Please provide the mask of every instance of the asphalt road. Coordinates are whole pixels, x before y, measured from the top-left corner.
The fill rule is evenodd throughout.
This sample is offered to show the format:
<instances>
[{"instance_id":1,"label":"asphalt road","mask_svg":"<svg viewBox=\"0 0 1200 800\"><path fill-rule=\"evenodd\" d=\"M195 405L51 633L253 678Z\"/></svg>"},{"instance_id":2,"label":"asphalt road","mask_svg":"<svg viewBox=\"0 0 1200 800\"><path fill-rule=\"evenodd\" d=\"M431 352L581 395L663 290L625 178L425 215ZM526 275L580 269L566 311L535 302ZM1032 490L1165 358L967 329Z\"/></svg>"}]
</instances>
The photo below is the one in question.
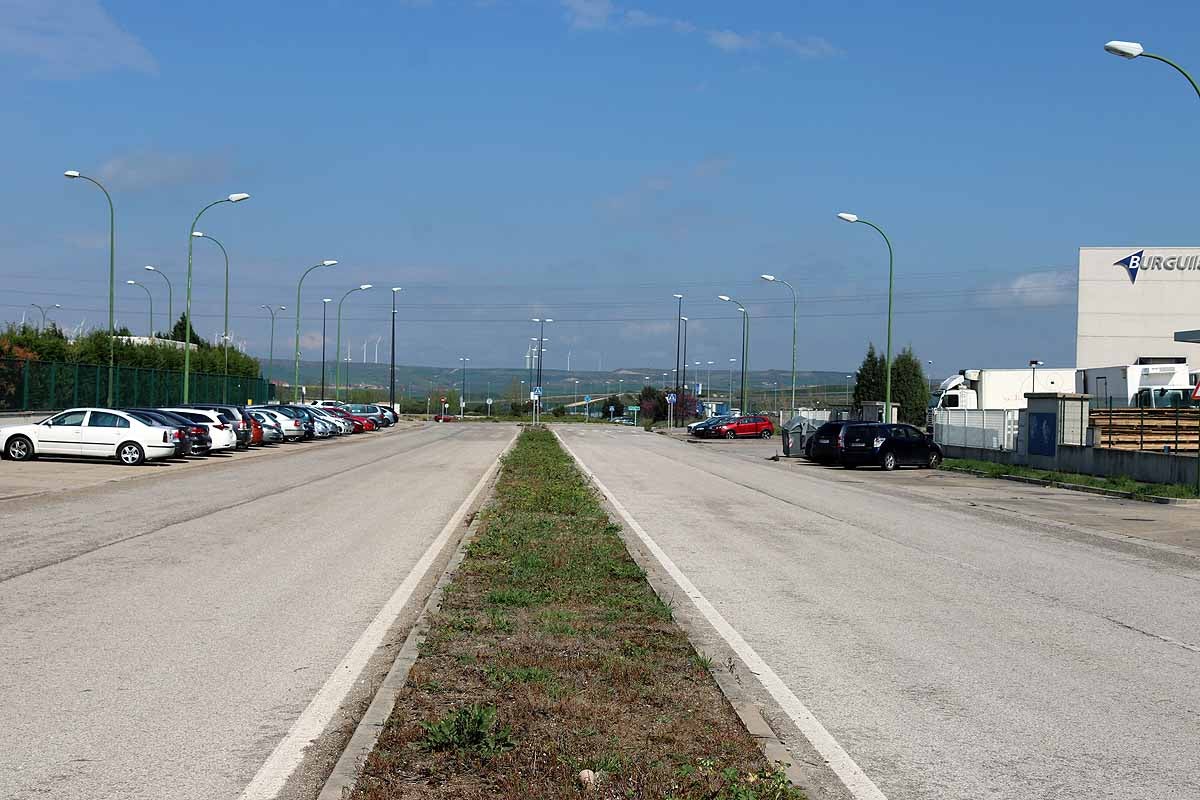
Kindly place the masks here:
<instances>
[{"instance_id":1,"label":"asphalt road","mask_svg":"<svg viewBox=\"0 0 1200 800\"><path fill-rule=\"evenodd\" d=\"M889 798L936 798L1118 798L1122 800L1200 797L1200 557L1195 508L1168 508L913 469L887 474L865 469L849 472L802 463L767 461L775 443L745 442L691 444L635 430L561 427L562 437L692 582L804 703ZM1164 527L1162 537L1146 529L1147 523Z\"/></svg>"},{"instance_id":2,"label":"asphalt road","mask_svg":"<svg viewBox=\"0 0 1200 800\"><path fill-rule=\"evenodd\" d=\"M147 467L132 479L0 501L0 798L233 798L242 791L515 433L510 425L431 425L334 441L282 447L277 452L178 470ZM7 479L20 482L22 465L4 461L0 466L0 497ZM313 788L290 785L292 797ZM403 634L393 629L389 647ZM90 464L98 472L115 467Z\"/></svg>"}]
</instances>

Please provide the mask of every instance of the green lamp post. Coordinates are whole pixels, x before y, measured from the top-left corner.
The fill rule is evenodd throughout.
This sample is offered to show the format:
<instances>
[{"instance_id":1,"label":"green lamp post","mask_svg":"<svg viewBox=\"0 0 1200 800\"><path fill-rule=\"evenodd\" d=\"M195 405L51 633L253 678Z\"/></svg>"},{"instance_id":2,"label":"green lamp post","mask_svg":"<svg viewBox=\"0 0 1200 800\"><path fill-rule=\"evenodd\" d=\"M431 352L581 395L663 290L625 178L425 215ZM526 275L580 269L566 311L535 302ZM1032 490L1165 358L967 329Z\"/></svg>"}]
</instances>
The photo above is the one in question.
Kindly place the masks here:
<instances>
[{"instance_id":1,"label":"green lamp post","mask_svg":"<svg viewBox=\"0 0 1200 800\"><path fill-rule=\"evenodd\" d=\"M1111 54L1130 60L1141 57L1159 61L1172 67L1185 77L1200 98L1200 87L1187 71L1174 62L1162 56L1146 52L1140 43L1119 41L1110 41L1104 45L1104 49Z\"/></svg>"},{"instance_id":2,"label":"green lamp post","mask_svg":"<svg viewBox=\"0 0 1200 800\"><path fill-rule=\"evenodd\" d=\"M295 311L295 336L294 359L294 394L293 401L298 403L300 399L300 358L301 354L300 341L301 292L303 281L311 271L321 267L331 267L338 264L338 260L325 260L308 268L300 277L297 288Z\"/></svg>"},{"instance_id":3,"label":"green lamp post","mask_svg":"<svg viewBox=\"0 0 1200 800\"><path fill-rule=\"evenodd\" d=\"M206 239L217 245L223 254L225 263L224 282L224 316L222 337L224 361L222 398L222 402L228 402L228 388L229 326L229 296L230 280L229 259L228 254L222 243L214 238L200 231L192 231L192 237Z\"/></svg>"},{"instance_id":4,"label":"green lamp post","mask_svg":"<svg viewBox=\"0 0 1200 800\"><path fill-rule=\"evenodd\" d=\"M109 328L109 359L106 403L110 408L113 404L114 392L115 332L115 314L114 310L115 294L115 212L111 196L105 187L98 181L75 170L64 171L64 177L71 179L83 179L96 185L104 194L108 202L110 213L109 250L110 261L109 266L109 293L108 306Z\"/></svg>"},{"instance_id":5,"label":"green lamp post","mask_svg":"<svg viewBox=\"0 0 1200 800\"><path fill-rule=\"evenodd\" d=\"M341 360L340 353L342 306L347 297L351 294L358 291L364 291L372 288L373 284L363 284L347 291L339 301L337 319L337 328L335 354L336 371L335 376L335 399L340 400ZM348 376L348 365L347 367L347 378Z\"/></svg>"},{"instance_id":6,"label":"green lamp post","mask_svg":"<svg viewBox=\"0 0 1200 800\"><path fill-rule=\"evenodd\" d=\"M137 286L143 289L147 293L149 308L149 337L153 339L153 299L151 291L143 284L135 280L130 279L126 281L126 284L133 286Z\"/></svg>"},{"instance_id":7,"label":"green lamp post","mask_svg":"<svg viewBox=\"0 0 1200 800\"><path fill-rule=\"evenodd\" d=\"M837 214L838 218L849 223L862 223L874 228L883 238L887 246L889 257L888 308L886 346L885 367L885 410L886 422L892 422L891 389L892 384L891 365L892 341L893 306L894 270L894 255L892 246L886 234L880 227L851 213L842 212Z\"/></svg>"}]
</instances>

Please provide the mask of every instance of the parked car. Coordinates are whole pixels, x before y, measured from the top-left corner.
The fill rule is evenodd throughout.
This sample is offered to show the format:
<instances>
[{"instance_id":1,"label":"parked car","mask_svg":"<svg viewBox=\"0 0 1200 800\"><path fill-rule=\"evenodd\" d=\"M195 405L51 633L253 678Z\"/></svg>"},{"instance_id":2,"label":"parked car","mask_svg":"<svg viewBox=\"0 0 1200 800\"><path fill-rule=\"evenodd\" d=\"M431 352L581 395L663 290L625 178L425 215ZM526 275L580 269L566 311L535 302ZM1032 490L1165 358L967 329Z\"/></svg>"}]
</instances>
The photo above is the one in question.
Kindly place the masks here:
<instances>
[{"instance_id":1,"label":"parked car","mask_svg":"<svg viewBox=\"0 0 1200 800\"><path fill-rule=\"evenodd\" d=\"M339 406L326 406L325 410L351 423L352 427L352 433L361 433L367 430L367 426L372 424L364 418L351 414L343 408Z\"/></svg>"},{"instance_id":2,"label":"parked car","mask_svg":"<svg viewBox=\"0 0 1200 800\"><path fill-rule=\"evenodd\" d=\"M313 402L313 405L324 408L335 407L341 407L344 405L341 401L333 400L321 400Z\"/></svg>"},{"instance_id":3,"label":"parked car","mask_svg":"<svg viewBox=\"0 0 1200 800\"><path fill-rule=\"evenodd\" d=\"M393 425L399 421L399 416L395 409L389 405L383 404L376 404L380 409L388 418Z\"/></svg>"},{"instance_id":4,"label":"parked car","mask_svg":"<svg viewBox=\"0 0 1200 800\"><path fill-rule=\"evenodd\" d=\"M774 434L774 425L767 417L759 415L750 415L748 416L741 416L726 420L704 430L704 435L730 439L750 437L768 439Z\"/></svg>"},{"instance_id":5,"label":"parked car","mask_svg":"<svg viewBox=\"0 0 1200 800\"><path fill-rule=\"evenodd\" d=\"M234 427L235 434L237 438L237 449L244 450L248 449L252 442L252 430L251 421L245 407L231 404L193 403L189 403L187 407L200 409L215 410L221 413Z\"/></svg>"},{"instance_id":6,"label":"parked car","mask_svg":"<svg viewBox=\"0 0 1200 800\"><path fill-rule=\"evenodd\" d=\"M306 437L303 423L297 416L285 413L277 406L253 406L248 410L261 414L274 421L280 428L286 441L298 441Z\"/></svg>"},{"instance_id":7,"label":"parked car","mask_svg":"<svg viewBox=\"0 0 1200 800\"><path fill-rule=\"evenodd\" d=\"M827 464L839 462L842 443L842 435L846 426L854 424L864 424L845 421L832 421L822 424L806 441L804 447L805 457L818 463Z\"/></svg>"},{"instance_id":8,"label":"parked car","mask_svg":"<svg viewBox=\"0 0 1200 800\"><path fill-rule=\"evenodd\" d=\"M260 422L252 415L247 412L247 416L249 417L251 426L251 445L262 445L264 441L264 433Z\"/></svg>"},{"instance_id":9,"label":"parked car","mask_svg":"<svg viewBox=\"0 0 1200 800\"><path fill-rule=\"evenodd\" d=\"M726 415L716 416L688 424L687 428L688 434L702 439L713 427L734 419L734 417Z\"/></svg>"},{"instance_id":10,"label":"parked car","mask_svg":"<svg viewBox=\"0 0 1200 800\"><path fill-rule=\"evenodd\" d=\"M162 409L177 414L208 428L212 443L212 452L236 449L238 444L236 433L232 422L218 411L214 410L182 407Z\"/></svg>"},{"instance_id":11,"label":"parked car","mask_svg":"<svg viewBox=\"0 0 1200 800\"><path fill-rule=\"evenodd\" d=\"M147 409L133 409L137 411L143 411L153 413L188 427L189 449L189 455L198 456L208 455L212 448L212 441L209 430L206 426L192 421L180 415L161 409L145 408Z\"/></svg>"},{"instance_id":12,"label":"parked car","mask_svg":"<svg viewBox=\"0 0 1200 800\"><path fill-rule=\"evenodd\" d=\"M174 432L175 456L181 458L191 454L191 432L195 425L189 421L173 415L168 416L168 412L124 408L120 410L149 425L158 425L171 428Z\"/></svg>"},{"instance_id":13,"label":"parked car","mask_svg":"<svg viewBox=\"0 0 1200 800\"><path fill-rule=\"evenodd\" d=\"M259 424L262 431L263 444L270 444L281 443L286 441L280 422L274 418L260 411L253 409L249 409L252 418Z\"/></svg>"},{"instance_id":14,"label":"parked car","mask_svg":"<svg viewBox=\"0 0 1200 800\"><path fill-rule=\"evenodd\" d=\"M893 470L900 466L938 467L942 460L942 449L928 436L913 426L902 424L860 424L846 427L843 433L843 444L840 454L840 463L849 470L862 465L877 465L884 470Z\"/></svg>"},{"instance_id":15,"label":"parked car","mask_svg":"<svg viewBox=\"0 0 1200 800\"><path fill-rule=\"evenodd\" d=\"M448 414L438 414L433 417L433 422L452 422L457 421L458 418L456 416Z\"/></svg>"},{"instance_id":16,"label":"parked car","mask_svg":"<svg viewBox=\"0 0 1200 800\"><path fill-rule=\"evenodd\" d=\"M352 414L363 418L369 420L375 424L376 428L381 428L392 423L385 421L385 417L382 411L376 405L360 404L350 404L345 407L345 410Z\"/></svg>"},{"instance_id":17,"label":"parked car","mask_svg":"<svg viewBox=\"0 0 1200 800\"><path fill-rule=\"evenodd\" d=\"M147 423L123 411L101 408L79 408L67 410L37 423L0 427L0 451L6 457L15 461L23 461L42 455L54 455L114 458L127 465L139 465L150 459L168 458L176 453L175 429L161 425Z\"/></svg>"},{"instance_id":18,"label":"parked car","mask_svg":"<svg viewBox=\"0 0 1200 800\"><path fill-rule=\"evenodd\" d=\"M354 432L353 424L348 420L333 413L326 408L313 406L312 411L322 418L333 424L336 428L336 435L348 435Z\"/></svg>"}]
</instances>

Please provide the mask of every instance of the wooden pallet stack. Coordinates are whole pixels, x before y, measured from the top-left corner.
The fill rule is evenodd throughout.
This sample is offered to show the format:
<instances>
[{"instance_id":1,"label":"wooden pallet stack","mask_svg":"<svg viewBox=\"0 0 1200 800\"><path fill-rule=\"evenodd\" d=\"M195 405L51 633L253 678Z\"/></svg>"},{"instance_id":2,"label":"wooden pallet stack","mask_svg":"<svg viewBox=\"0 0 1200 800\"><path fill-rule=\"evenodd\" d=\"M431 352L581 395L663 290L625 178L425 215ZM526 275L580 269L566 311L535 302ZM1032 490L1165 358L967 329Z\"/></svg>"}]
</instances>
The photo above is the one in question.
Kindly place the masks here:
<instances>
[{"instance_id":1,"label":"wooden pallet stack","mask_svg":"<svg viewBox=\"0 0 1200 800\"><path fill-rule=\"evenodd\" d=\"M1095 431L1095 446L1106 448L1162 452L1168 447L1171 452L1196 453L1200 448L1200 409L1140 409L1136 408L1110 409L1099 408L1091 411L1090 422Z\"/></svg>"}]
</instances>

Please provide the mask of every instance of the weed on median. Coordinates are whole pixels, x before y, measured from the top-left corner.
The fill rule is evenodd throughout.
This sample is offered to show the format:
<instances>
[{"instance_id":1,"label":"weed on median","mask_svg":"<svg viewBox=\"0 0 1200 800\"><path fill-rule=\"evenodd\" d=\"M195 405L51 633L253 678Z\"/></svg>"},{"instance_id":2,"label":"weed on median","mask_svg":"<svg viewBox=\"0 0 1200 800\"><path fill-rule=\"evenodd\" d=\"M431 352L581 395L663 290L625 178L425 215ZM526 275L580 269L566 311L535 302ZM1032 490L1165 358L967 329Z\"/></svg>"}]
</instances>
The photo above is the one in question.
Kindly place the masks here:
<instances>
[{"instance_id":1,"label":"weed on median","mask_svg":"<svg viewBox=\"0 0 1200 800\"><path fill-rule=\"evenodd\" d=\"M526 430L505 460L493 503L483 512L480 531L459 568L414 667L353 795L358 800L405 798L539 798L659 798L667 800L796 800L802 796L765 760L711 678L712 660L697 656L673 621L674 609L654 594L586 481L547 430Z\"/></svg>"}]
</instances>

